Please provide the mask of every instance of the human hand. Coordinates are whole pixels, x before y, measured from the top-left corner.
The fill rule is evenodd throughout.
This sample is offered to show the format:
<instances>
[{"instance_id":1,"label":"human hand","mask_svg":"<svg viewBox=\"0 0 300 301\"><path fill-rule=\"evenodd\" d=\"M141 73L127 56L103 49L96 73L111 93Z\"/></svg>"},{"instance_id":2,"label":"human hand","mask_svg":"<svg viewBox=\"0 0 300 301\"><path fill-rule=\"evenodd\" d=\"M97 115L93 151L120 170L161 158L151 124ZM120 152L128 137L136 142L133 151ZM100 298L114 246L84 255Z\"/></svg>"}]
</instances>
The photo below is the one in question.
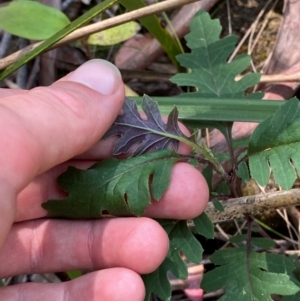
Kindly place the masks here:
<instances>
[{"instance_id":1,"label":"human hand","mask_svg":"<svg viewBox=\"0 0 300 301\"><path fill-rule=\"evenodd\" d=\"M156 269L166 256L168 248L168 237L158 223L146 217L138 218L119 218L83 221L56 220L42 219L47 213L40 204L50 198L62 198L66 195L60 190L56 182L57 177L71 165L81 168L89 168L95 161L111 156L115 138L99 141L118 115L124 101L124 89L119 71L109 63L101 60L93 60L81 66L75 71L49 87L40 87L31 91L11 90L0 90L0 141L1 148L0 161L0 213L0 279L14 275L63 271L76 269L94 271L72 281L54 284L29 283L4 287L0 288L0 300L45 300L80 300L84 298L89 301L100 300L144 300L144 286L139 274L149 273ZM204 210L208 199L208 190L205 180L199 172L187 163L177 163L173 168L170 186L160 202L155 202L147 208L145 216L156 218L168 218L185 219L197 216ZM184 153L189 150L182 145L180 151Z\"/></svg>"}]
</instances>

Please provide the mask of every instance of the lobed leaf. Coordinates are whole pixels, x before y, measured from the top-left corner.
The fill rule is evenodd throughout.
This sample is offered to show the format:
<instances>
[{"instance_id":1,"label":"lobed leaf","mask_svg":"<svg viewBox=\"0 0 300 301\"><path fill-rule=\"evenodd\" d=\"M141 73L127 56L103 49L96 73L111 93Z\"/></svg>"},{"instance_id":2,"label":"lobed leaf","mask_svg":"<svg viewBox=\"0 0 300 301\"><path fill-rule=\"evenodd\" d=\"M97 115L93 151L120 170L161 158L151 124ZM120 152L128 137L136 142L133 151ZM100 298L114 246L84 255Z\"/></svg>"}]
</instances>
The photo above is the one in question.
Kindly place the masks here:
<instances>
[{"instance_id":1,"label":"lobed leaf","mask_svg":"<svg viewBox=\"0 0 300 301\"><path fill-rule=\"evenodd\" d=\"M87 170L82 170L71 167L63 174L58 179L58 183L63 190L69 193L68 197L63 200L50 200L42 204L43 209L48 210L49 216L55 217L79 219L88 218L102 218L106 211L111 215L117 216L142 215L146 207L150 204L151 196L158 202L169 185L171 170L175 162L181 160L180 155L169 150L161 150L161 151L150 153L137 157L120 160L113 158L97 163ZM151 185L149 183L151 176Z\"/></svg>"},{"instance_id":2,"label":"lobed leaf","mask_svg":"<svg viewBox=\"0 0 300 301\"><path fill-rule=\"evenodd\" d=\"M220 266L205 274L201 284L201 286L205 291L209 292L221 289L225 289L225 294L218 300L223 301L230 301L234 300L245 301L272 301L271 294L286 295L291 295L297 293L300 289L292 280L290 275L295 268L294 262L290 259L278 254L258 253L251 251L248 254L245 246L237 248L217 251L209 258L213 263Z\"/></svg>"},{"instance_id":3,"label":"lobed leaf","mask_svg":"<svg viewBox=\"0 0 300 301\"><path fill-rule=\"evenodd\" d=\"M192 20L190 24L191 32L185 36L188 46L191 50L191 53L179 54L177 58L181 65L191 70L189 74L184 73L180 73L172 77L171 81L181 86L191 86L197 88L198 92L184 94L185 97L189 96L193 97L197 96L205 98L243 98L246 89L253 86L259 82L261 74L257 73L247 74L240 80L236 81L235 77L249 67L251 59L250 55L242 55L238 56L230 63L227 62L228 57L234 50L237 39L235 36L230 36L220 39L221 28L219 20L212 20L207 12L203 11L199 11ZM250 95L250 99L262 99L262 93L255 93Z\"/></svg>"},{"instance_id":4,"label":"lobed leaf","mask_svg":"<svg viewBox=\"0 0 300 301\"><path fill-rule=\"evenodd\" d=\"M188 274L187 267L180 255L180 251L184 253L187 259L195 263L200 263L202 259L203 248L193 235L189 229L186 221L166 220L161 220L160 223L169 236L170 242L169 250L166 258L157 270L150 274L144 275L142 277L144 281L146 289L146 296L145 300L148 300L152 292L161 299L164 300L168 300L171 296L171 287L167 276L168 270L176 277L182 279L187 278Z\"/></svg>"},{"instance_id":5,"label":"lobed leaf","mask_svg":"<svg viewBox=\"0 0 300 301\"><path fill-rule=\"evenodd\" d=\"M294 182L300 172L300 112L298 108L298 99L293 98L278 108L274 115L262 122L255 130L250 138L248 151L249 159L249 164L251 175L260 185L266 185L270 177L270 174L272 170L276 182L284 189L290 189Z\"/></svg>"},{"instance_id":6,"label":"lobed leaf","mask_svg":"<svg viewBox=\"0 0 300 301\"><path fill-rule=\"evenodd\" d=\"M205 212L204 211L201 215L193 219L193 220L195 227L197 233L203 236L208 239L213 239L214 237L214 226L212 222L209 218Z\"/></svg>"},{"instance_id":7,"label":"lobed leaf","mask_svg":"<svg viewBox=\"0 0 300 301\"><path fill-rule=\"evenodd\" d=\"M127 97L123 106L123 110L122 114L118 116L111 128L107 132L104 137L105 138L115 135L121 135L116 142L114 149L114 154L117 155L123 153L128 153L132 147L139 143L136 147L133 153L133 157L144 153L152 149L158 150L170 147L175 150L178 150L179 142L175 136L184 137L178 125L178 112L176 107L169 113L167 124L164 124L156 102L152 101L150 97L146 95L144 95L142 106L143 110L146 115L147 119L143 119L138 111L136 103Z\"/></svg>"}]
</instances>

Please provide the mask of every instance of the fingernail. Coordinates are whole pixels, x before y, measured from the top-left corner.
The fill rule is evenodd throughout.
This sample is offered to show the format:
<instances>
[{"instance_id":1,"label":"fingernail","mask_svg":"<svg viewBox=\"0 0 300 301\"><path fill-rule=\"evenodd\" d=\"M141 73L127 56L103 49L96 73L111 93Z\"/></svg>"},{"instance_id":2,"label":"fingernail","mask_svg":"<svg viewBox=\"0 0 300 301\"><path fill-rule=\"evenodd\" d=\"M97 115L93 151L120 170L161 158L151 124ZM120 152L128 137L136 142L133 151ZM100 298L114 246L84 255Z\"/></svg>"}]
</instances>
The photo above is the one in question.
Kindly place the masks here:
<instances>
[{"instance_id":1,"label":"fingernail","mask_svg":"<svg viewBox=\"0 0 300 301\"><path fill-rule=\"evenodd\" d=\"M78 68L73 72L68 75L65 79L66 80L75 82L80 83L102 94L107 95L111 95L118 87L122 82L121 74L117 67L105 60L99 59L94 59L85 63Z\"/></svg>"}]
</instances>

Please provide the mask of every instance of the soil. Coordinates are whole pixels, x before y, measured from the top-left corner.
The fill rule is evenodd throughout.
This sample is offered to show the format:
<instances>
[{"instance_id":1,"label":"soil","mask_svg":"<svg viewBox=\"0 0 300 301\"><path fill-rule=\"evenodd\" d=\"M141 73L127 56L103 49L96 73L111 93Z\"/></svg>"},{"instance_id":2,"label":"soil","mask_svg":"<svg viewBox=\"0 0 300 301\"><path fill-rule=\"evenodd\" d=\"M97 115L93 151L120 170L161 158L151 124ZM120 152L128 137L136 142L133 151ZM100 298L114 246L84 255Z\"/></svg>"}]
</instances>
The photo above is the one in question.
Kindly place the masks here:
<instances>
[{"instance_id":1,"label":"soil","mask_svg":"<svg viewBox=\"0 0 300 301\"><path fill-rule=\"evenodd\" d=\"M234 34L234 35L238 36L238 42L242 39L252 25L256 20L258 16L265 6L267 1L263 0L237 0L235 1L227 1L230 3L231 23L231 33L230 31L226 1L223 1L216 9L215 16L220 19L220 22L223 28L222 35ZM283 1L280 0L271 12L270 8L275 1L272 1L264 13L255 26L254 35L252 40L254 41L258 38L257 42L251 54L254 66L260 71L265 61L271 52L275 42L282 18ZM243 44L238 53L249 53L249 37ZM260 34L260 31L264 25L265 27Z\"/></svg>"}]
</instances>

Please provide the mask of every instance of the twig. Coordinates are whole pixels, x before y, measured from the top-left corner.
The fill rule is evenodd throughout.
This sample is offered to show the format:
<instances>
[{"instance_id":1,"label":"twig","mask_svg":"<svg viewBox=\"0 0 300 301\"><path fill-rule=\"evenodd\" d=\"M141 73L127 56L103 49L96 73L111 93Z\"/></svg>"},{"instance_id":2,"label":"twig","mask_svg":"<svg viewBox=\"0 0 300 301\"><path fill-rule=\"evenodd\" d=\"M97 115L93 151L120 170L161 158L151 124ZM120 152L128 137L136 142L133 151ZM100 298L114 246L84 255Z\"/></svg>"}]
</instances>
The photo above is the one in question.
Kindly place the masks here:
<instances>
[{"instance_id":1,"label":"twig","mask_svg":"<svg viewBox=\"0 0 300 301\"><path fill-rule=\"evenodd\" d=\"M84 37L97 32L119 25L153 14L159 13L163 11L168 10L191 3L198 1L196 0L168 0L126 13L97 23L85 26L76 30L55 44L50 47L47 51L58 47L65 44ZM1 70L9 66L28 53L43 43L43 41L31 45L27 47L8 56L0 61L0 70Z\"/></svg>"},{"instance_id":2,"label":"twig","mask_svg":"<svg viewBox=\"0 0 300 301\"><path fill-rule=\"evenodd\" d=\"M260 83L265 83L284 82L300 82L300 73L296 73L294 74L288 74L290 75L282 74L263 75L262 74L260 81ZM239 80L244 76L238 75L240 76L236 76L235 80Z\"/></svg>"},{"instance_id":3,"label":"twig","mask_svg":"<svg viewBox=\"0 0 300 301\"><path fill-rule=\"evenodd\" d=\"M267 25L271 17L271 15L274 11L275 8L278 3L278 0L276 0L273 4L271 8L268 12L262 25L258 33L255 38L254 42L253 43L248 45L250 48L247 53L251 55L255 47L258 42L259 38L260 38L262 33Z\"/></svg>"},{"instance_id":4,"label":"twig","mask_svg":"<svg viewBox=\"0 0 300 301\"><path fill-rule=\"evenodd\" d=\"M251 45L253 45L253 40L255 32L260 20L265 13L267 8L272 2L272 0L269 0L259 13L257 17L251 27L251 32L249 37L248 46L248 54L251 54ZM271 11L273 8L272 6Z\"/></svg>"},{"instance_id":5,"label":"twig","mask_svg":"<svg viewBox=\"0 0 300 301\"><path fill-rule=\"evenodd\" d=\"M241 40L235 49L235 50L230 57L228 61L229 62L231 62L236 55L243 44L247 38L252 32L256 26L257 23L264 13L265 10L273 0L268 0L268 1L264 6L258 15L256 19L249 29L248 29L246 33Z\"/></svg>"},{"instance_id":6,"label":"twig","mask_svg":"<svg viewBox=\"0 0 300 301\"><path fill-rule=\"evenodd\" d=\"M298 188L296 189L292 189L288 191L281 191L263 194L230 199L222 203L224 207L224 211L223 212L216 210L212 203L209 203L205 211L206 213L212 221L212 222L216 223L242 217L245 215L255 215L260 214L266 210L283 208L291 206L300 205L300 189Z\"/></svg>"},{"instance_id":7,"label":"twig","mask_svg":"<svg viewBox=\"0 0 300 301\"><path fill-rule=\"evenodd\" d=\"M299 238L299 234L297 230L295 228L291 223L289 220L286 209L284 208L283 207L282 211L279 209L276 210L277 212L285 222L287 227L290 238L293 239L292 230L297 238L296 240L297 242L296 246L295 244L294 247L295 249L299 249L300 245L298 244L300 243Z\"/></svg>"},{"instance_id":8,"label":"twig","mask_svg":"<svg viewBox=\"0 0 300 301\"><path fill-rule=\"evenodd\" d=\"M18 86L22 89L24 89L26 86L28 74L28 65L26 64L19 68L17 72L16 81L17 86ZM29 41L27 39L23 38L19 38L18 45L19 43L19 49L22 49L28 45L29 45Z\"/></svg>"},{"instance_id":9,"label":"twig","mask_svg":"<svg viewBox=\"0 0 300 301\"><path fill-rule=\"evenodd\" d=\"M230 4L229 0L226 0L227 10L228 26L228 34L231 35L232 35L232 21L230 8Z\"/></svg>"}]
</instances>

